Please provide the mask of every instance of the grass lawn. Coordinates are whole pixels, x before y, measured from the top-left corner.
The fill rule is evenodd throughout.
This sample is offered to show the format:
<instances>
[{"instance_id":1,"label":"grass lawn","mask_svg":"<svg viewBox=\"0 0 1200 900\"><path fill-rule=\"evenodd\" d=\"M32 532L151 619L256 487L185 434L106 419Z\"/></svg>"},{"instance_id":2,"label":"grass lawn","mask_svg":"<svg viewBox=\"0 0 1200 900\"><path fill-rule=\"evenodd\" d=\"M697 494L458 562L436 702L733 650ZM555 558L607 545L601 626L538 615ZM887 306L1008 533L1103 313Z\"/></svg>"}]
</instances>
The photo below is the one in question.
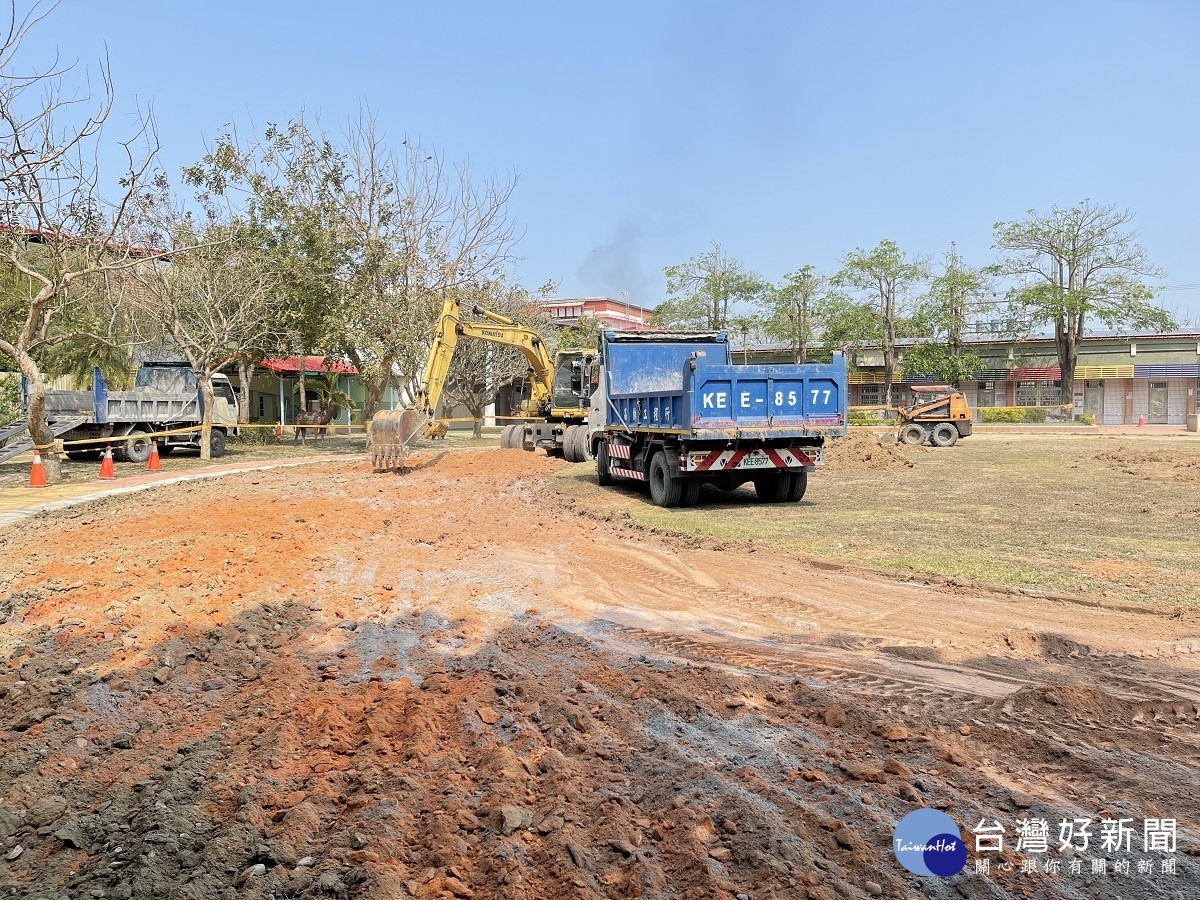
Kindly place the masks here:
<instances>
[{"instance_id":1,"label":"grass lawn","mask_svg":"<svg viewBox=\"0 0 1200 900\"><path fill-rule=\"evenodd\" d=\"M666 511L650 504L644 489L627 482L606 490L596 484L594 466L575 466L555 476L554 487L592 512L626 516L638 525L716 539L761 542L844 563L1030 588L1177 606L1200 607L1200 439L1015 435L975 435L952 449L913 453L914 467L817 471L800 504L760 505L748 487L730 496L706 487L699 507Z\"/></svg>"}]
</instances>

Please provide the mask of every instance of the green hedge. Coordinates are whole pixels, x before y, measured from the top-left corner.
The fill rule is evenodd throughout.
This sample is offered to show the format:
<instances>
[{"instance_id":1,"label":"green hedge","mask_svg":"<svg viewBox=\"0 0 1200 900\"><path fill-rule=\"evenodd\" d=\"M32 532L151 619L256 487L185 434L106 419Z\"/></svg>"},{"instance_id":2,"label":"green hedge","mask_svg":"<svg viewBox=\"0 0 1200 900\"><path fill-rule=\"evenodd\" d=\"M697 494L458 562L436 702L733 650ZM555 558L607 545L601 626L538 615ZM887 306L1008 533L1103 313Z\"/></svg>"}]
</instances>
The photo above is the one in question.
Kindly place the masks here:
<instances>
[{"instance_id":1,"label":"green hedge","mask_svg":"<svg viewBox=\"0 0 1200 900\"><path fill-rule=\"evenodd\" d=\"M1043 423L1047 422L1047 409L1038 407L980 407L980 416L982 424L1022 424Z\"/></svg>"}]
</instances>

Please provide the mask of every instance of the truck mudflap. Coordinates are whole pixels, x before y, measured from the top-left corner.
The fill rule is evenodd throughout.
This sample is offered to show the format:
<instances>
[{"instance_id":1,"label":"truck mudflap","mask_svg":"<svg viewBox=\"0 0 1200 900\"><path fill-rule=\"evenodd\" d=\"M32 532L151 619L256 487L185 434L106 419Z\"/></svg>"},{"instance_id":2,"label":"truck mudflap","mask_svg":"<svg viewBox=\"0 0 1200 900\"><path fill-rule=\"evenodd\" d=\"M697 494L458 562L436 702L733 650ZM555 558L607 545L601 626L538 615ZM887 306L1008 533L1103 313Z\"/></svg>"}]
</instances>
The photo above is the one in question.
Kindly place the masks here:
<instances>
[{"instance_id":1,"label":"truck mudflap","mask_svg":"<svg viewBox=\"0 0 1200 900\"><path fill-rule=\"evenodd\" d=\"M824 464L824 448L760 448L748 450L704 450L687 452L682 461L682 470L688 472L718 472L736 469L791 469L802 468L809 470Z\"/></svg>"}]
</instances>

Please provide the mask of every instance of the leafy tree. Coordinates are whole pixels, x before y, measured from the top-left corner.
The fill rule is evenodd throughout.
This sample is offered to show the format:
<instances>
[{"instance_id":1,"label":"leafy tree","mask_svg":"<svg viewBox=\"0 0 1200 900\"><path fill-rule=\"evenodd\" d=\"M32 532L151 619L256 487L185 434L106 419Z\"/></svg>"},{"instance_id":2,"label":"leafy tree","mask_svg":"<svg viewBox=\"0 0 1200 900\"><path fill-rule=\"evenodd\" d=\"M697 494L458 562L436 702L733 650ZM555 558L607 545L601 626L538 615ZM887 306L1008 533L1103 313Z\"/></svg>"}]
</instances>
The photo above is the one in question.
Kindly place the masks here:
<instances>
[{"instance_id":1,"label":"leafy tree","mask_svg":"<svg viewBox=\"0 0 1200 900\"><path fill-rule=\"evenodd\" d=\"M833 280L835 285L848 288L869 299L872 305L884 358L885 405L892 406L893 375L896 370L896 341L913 304L913 291L927 276L927 266L923 260L909 258L894 241L885 239L869 252L858 247L844 258L842 267Z\"/></svg>"},{"instance_id":2,"label":"leafy tree","mask_svg":"<svg viewBox=\"0 0 1200 900\"><path fill-rule=\"evenodd\" d=\"M942 273L931 280L927 294L920 300L910 324L911 332L918 338L916 343L904 356L902 368L905 375L931 375L955 387L978 372L982 365L981 357L965 348L963 334L968 322L982 312L990 282L985 270L962 265L956 254L952 252L948 256Z\"/></svg>"},{"instance_id":3,"label":"leafy tree","mask_svg":"<svg viewBox=\"0 0 1200 900\"><path fill-rule=\"evenodd\" d=\"M198 162L184 169L184 180L198 190L200 201L211 208L219 198L239 213L242 245L256 245L272 270L271 302L284 344L281 350L300 356L299 409L307 409L303 360L310 354L328 354L346 333L338 317L349 253L340 219L347 176L343 152L302 114L283 127L268 125L261 138L244 147L236 131L230 130L215 140L213 149ZM265 356L265 348L249 348L237 363L244 401L248 401L248 387L255 366Z\"/></svg>"},{"instance_id":4,"label":"leafy tree","mask_svg":"<svg viewBox=\"0 0 1200 900\"><path fill-rule=\"evenodd\" d=\"M547 338L553 337L553 344L554 348L573 349L577 348L592 349L598 348L604 328L601 323L591 317L581 316L573 325L561 326L556 329L552 329ZM545 287L538 292L546 293Z\"/></svg>"},{"instance_id":5,"label":"leafy tree","mask_svg":"<svg viewBox=\"0 0 1200 900\"><path fill-rule=\"evenodd\" d=\"M1025 219L994 225L994 246L1005 256L997 271L1009 276L1029 276L1031 283L1012 292L1037 324L1053 324L1061 376L1062 404L1073 408L1073 384L1081 343L1091 318L1111 327L1128 326L1137 329L1164 330L1176 327L1173 317L1153 301L1154 293L1143 279L1164 277L1163 271L1153 266L1132 231L1124 230L1134 215L1110 205L1098 205L1087 199L1070 208L1053 207L1047 215L1030 210Z\"/></svg>"},{"instance_id":6,"label":"leafy tree","mask_svg":"<svg viewBox=\"0 0 1200 900\"><path fill-rule=\"evenodd\" d=\"M746 269L742 263L726 254L715 242L712 250L693 257L683 264L668 266L664 270L669 298L654 311L653 321L662 326L687 330L720 330L729 327L731 307L754 301L768 287L763 279Z\"/></svg>"},{"instance_id":7,"label":"leafy tree","mask_svg":"<svg viewBox=\"0 0 1200 900\"><path fill-rule=\"evenodd\" d=\"M821 330L824 312L829 311L829 278L818 273L812 265L805 265L795 271L787 274L782 282L763 293L760 301L763 311L763 329L773 338L787 342L797 363L807 363L809 345Z\"/></svg>"}]
</instances>

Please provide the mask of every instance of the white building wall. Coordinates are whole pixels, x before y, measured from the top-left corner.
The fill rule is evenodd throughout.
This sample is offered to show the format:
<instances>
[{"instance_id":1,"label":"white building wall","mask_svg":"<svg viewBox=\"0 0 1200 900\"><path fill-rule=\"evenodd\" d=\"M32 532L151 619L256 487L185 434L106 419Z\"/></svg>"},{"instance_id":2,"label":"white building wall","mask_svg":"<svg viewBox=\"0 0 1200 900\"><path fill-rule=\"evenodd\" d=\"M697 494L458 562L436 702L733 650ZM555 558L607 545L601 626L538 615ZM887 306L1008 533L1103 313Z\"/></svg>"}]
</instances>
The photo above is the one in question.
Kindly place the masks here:
<instances>
[{"instance_id":1,"label":"white building wall","mask_svg":"<svg viewBox=\"0 0 1200 900\"><path fill-rule=\"evenodd\" d=\"M1185 421L1186 395L1189 379L1179 377L1167 379L1168 385L1168 424L1184 425Z\"/></svg>"},{"instance_id":2,"label":"white building wall","mask_svg":"<svg viewBox=\"0 0 1200 900\"><path fill-rule=\"evenodd\" d=\"M1133 403L1132 422L1129 424L1136 424L1139 417L1148 415L1149 395L1149 379L1132 379L1133 391Z\"/></svg>"},{"instance_id":3,"label":"white building wall","mask_svg":"<svg viewBox=\"0 0 1200 900\"><path fill-rule=\"evenodd\" d=\"M1130 383L1124 379L1110 379L1105 381L1103 411L1103 421L1097 424L1114 425L1125 424L1125 395Z\"/></svg>"}]
</instances>

